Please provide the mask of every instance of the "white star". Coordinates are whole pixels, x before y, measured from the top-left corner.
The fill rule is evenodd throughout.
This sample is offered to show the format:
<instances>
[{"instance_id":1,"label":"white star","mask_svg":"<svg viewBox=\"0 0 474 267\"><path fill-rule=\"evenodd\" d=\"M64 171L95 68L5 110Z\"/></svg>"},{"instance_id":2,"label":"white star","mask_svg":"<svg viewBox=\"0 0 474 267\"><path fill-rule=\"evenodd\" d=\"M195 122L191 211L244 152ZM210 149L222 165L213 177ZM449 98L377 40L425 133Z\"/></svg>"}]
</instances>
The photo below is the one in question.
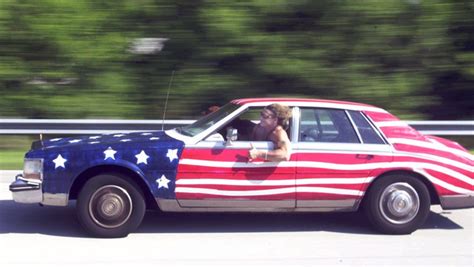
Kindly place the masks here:
<instances>
[{"instance_id":1,"label":"white star","mask_svg":"<svg viewBox=\"0 0 474 267\"><path fill-rule=\"evenodd\" d=\"M115 153L116 153L118 152L114 150L110 147L108 147L107 150L106 150L103 152L105 155L104 161L105 160L109 158L113 158L111 159L115 160L115 156L114 158Z\"/></svg>"},{"instance_id":2,"label":"white star","mask_svg":"<svg viewBox=\"0 0 474 267\"><path fill-rule=\"evenodd\" d=\"M147 164L147 160L149 157L142 149L141 153L135 155L135 156L137 159L137 164L143 163Z\"/></svg>"},{"instance_id":3,"label":"white star","mask_svg":"<svg viewBox=\"0 0 474 267\"><path fill-rule=\"evenodd\" d=\"M152 137L148 140L158 140L161 138L157 137Z\"/></svg>"},{"instance_id":4,"label":"white star","mask_svg":"<svg viewBox=\"0 0 474 267\"><path fill-rule=\"evenodd\" d=\"M91 141L93 142L89 142L89 144L97 144L101 142L96 141Z\"/></svg>"},{"instance_id":5,"label":"white star","mask_svg":"<svg viewBox=\"0 0 474 267\"><path fill-rule=\"evenodd\" d=\"M178 159L177 153L178 151L178 149L168 149L167 155L166 155L169 159L171 163L174 159Z\"/></svg>"},{"instance_id":6,"label":"white star","mask_svg":"<svg viewBox=\"0 0 474 267\"><path fill-rule=\"evenodd\" d=\"M145 136L147 136L153 134L151 133L143 133L140 135Z\"/></svg>"},{"instance_id":7,"label":"white star","mask_svg":"<svg viewBox=\"0 0 474 267\"><path fill-rule=\"evenodd\" d=\"M94 139L94 140L102 137L100 136L90 136L89 139Z\"/></svg>"},{"instance_id":8,"label":"white star","mask_svg":"<svg viewBox=\"0 0 474 267\"><path fill-rule=\"evenodd\" d=\"M56 139L52 139L49 141L54 142L61 140L63 138L54 138Z\"/></svg>"},{"instance_id":9,"label":"white star","mask_svg":"<svg viewBox=\"0 0 474 267\"><path fill-rule=\"evenodd\" d=\"M164 187L168 189L169 189L168 184L171 181L164 176L166 175L162 175L161 178L157 179L156 181L158 184L158 188Z\"/></svg>"},{"instance_id":10,"label":"white star","mask_svg":"<svg viewBox=\"0 0 474 267\"><path fill-rule=\"evenodd\" d=\"M113 137L122 137L126 135L124 134L117 134L113 135Z\"/></svg>"},{"instance_id":11,"label":"white star","mask_svg":"<svg viewBox=\"0 0 474 267\"><path fill-rule=\"evenodd\" d=\"M77 143L83 141L80 139L73 139L75 140L71 140L68 142L72 144L73 143Z\"/></svg>"},{"instance_id":12,"label":"white star","mask_svg":"<svg viewBox=\"0 0 474 267\"><path fill-rule=\"evenodd\" d=\"M61 167L65 168L65 162L67 162L67 160L62 157L60 153L55 160L52 161L55 163L55 169L59 167Z\"/></svg>"},{"instance_id":13,"label":"white star","mask_svg":"<svg viewBox=\"0 0 474 267\"><path fill-rule=\"evenodd\" d=\"M120 142L129 142L132 140L130 139L124 139L120 140Z\"/></svg>"}]
</instances>

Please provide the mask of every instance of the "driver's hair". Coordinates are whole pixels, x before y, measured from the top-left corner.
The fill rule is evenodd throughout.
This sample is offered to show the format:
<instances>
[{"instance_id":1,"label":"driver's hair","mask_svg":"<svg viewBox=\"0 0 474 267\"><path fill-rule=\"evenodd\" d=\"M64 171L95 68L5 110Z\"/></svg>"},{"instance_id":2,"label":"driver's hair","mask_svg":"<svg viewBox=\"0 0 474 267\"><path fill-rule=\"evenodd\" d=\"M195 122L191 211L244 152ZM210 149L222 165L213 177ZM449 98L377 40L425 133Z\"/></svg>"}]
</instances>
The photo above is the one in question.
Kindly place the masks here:
<instances>
[{"instance_id":1,"label":"driver's hair","mask_svg":"<svg viewBox=\"0 0 474 267\"><path fill-rule=\"evenodd\" d=\"M264 108L272 112L277 118L277 124L281 126L284 130L288 129L289 125L289 121L291 117L291 110L288 106L276 103L274 103L269 105Z\"/></svg>"}]
</instances>

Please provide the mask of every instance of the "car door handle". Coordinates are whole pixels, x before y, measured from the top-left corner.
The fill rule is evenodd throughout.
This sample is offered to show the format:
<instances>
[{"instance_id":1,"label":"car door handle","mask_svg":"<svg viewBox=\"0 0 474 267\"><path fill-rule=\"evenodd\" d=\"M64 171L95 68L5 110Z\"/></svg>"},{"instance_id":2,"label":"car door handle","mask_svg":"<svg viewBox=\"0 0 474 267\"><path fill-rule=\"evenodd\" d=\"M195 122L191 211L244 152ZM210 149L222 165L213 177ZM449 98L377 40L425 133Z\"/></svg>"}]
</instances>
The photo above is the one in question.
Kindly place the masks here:
<instances>
[{"instance_id":1,"label":"car door handle","mask_svg":"<svg viewBox=\"0 0 474 267\"><path fill-rule=\"evenodd\" d=\"M374 158L374 155L368 154L358 154L357 153L356 158L361 159L365 159L370 160Z\"/></svg>"}]
</instances>

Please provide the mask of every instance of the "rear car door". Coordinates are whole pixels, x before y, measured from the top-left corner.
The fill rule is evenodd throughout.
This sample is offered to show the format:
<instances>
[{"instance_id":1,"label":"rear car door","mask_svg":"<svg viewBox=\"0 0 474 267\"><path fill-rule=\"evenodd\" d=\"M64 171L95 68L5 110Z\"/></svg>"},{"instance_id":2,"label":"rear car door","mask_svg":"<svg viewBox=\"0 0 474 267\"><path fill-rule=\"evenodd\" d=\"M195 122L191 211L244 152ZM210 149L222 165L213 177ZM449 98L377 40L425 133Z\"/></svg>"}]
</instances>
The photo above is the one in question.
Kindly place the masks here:
<instances>
[{"instance_id":1,"label":"rear car door","mask_svg":"<svg viewBox=\"0 0 474 267\"><path fill-rule=\"evenodd\" d=\"M296 179L296 190L297 208L304 209L340 210L353 209L361 199L367 186L374 177L370 177L381 162L391 162L391 148L365 117L359 111L348 111L340 109L316 108L300 108L299 132L298 141L294 148L294 152L297 156ZM364 132L358 129L364 127Z\"/></svg>"}]
</instances>

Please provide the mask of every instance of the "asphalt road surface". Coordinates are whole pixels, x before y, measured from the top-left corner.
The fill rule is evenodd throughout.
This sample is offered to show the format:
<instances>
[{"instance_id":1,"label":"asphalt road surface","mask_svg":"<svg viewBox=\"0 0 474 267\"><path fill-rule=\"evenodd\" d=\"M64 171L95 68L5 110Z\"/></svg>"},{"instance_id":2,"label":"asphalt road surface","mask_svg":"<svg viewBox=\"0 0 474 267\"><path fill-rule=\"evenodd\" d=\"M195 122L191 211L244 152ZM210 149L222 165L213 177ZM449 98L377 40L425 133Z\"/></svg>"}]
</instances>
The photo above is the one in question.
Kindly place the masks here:
<instances>
[{"instance_id":1,"label":"asphalt road surface","mask_svg":"<svg viewBox=\"0 0 474 267\"><path fill-rule=\"evenodd\" d=\"M7 182L0 185L0 266L197 266L351 266L355 265L372 266L474 266L474 209L443 211L437 206L432 207L432 211L424 227L410 235L400 236L381 235L372 231L362 215L357 213L281 214L170 214L149 212L137 232L121 239L97 239L86 236L75 219L74 202L68 207L46 207L13 203Z\"/></svg>"}]
</instances>

